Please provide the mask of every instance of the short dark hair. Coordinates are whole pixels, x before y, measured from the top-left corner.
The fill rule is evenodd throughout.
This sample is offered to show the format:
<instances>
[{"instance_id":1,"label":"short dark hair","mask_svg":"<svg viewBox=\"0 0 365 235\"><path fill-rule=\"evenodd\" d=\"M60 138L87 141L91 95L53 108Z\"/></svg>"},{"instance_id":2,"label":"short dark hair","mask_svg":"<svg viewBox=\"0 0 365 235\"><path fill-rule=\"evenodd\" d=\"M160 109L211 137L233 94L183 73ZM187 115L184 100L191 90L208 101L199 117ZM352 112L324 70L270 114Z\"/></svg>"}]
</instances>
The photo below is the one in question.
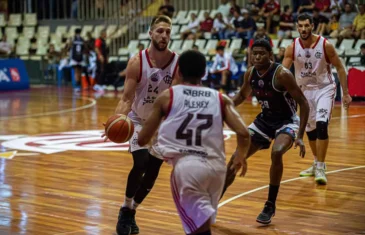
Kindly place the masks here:
<instances>
[{"instance_id":1,"label":"short dark hair","mask_svg":"<svg viewBox=\"0 0 365 235\"><path fill-rule=\"evenodd\" d=\"M360 48L363 49L365 49L365 43L361 44Z\"/></svg>"},{"instance_id":2,"label":"short dark hair","mask_svg":"<svg viewBox=\"0 0 365 235\"><path fill-rule=\"evenodd\" d=\"M252 50L255 47L264 47L268 52L272 52L272 48L269 41L266 39L260 39L256 40L253 44L251 48Z\"/></svg>"},{"instance_id":3,"label":"short dark hair","mask_svg":"<svg viewBox=\"0 0 365 235\"><path fill-rule=\"evenodd\" d=\"M284 8L284 12L286 12L289 8L290 10L290 6L289 5L285 5Z\"/></svg>"},{"instance_id":4,"label":"short dark hair","mask_svg":"<svg viewBox=\"0 0 365 235\"><path fill-rule=\"evenodd\" d=\"M170 19L168 16L162 15L158 15L156 16L152 19L152 20L150 24L150 29L153 29L154 26L159 23L162 22L169 23L167 24L172 25L171 17Z\"/></svg>"},{"instance_id":5,"label":"short dark hair","mask_svg":"<svg viewBox=\"0 0 365 235\"><path fill-rule=\"evenodd\" d=\"M200 79L205 75L206 71L206 60L204 55L198 51L190 50L186 50L188 51L183 52L179 57L178 63L181 75L182 75L184 81L190 81L194 82L199 80Z\"/></svg>"},{"instance_id":6,"label":"short dark hair","mask_svg":"<svg viewBox=\"0 0 365 235\"><path fill-rule=\"evenodd\" d=\"M297 19L297 22L302 21L304 21L308 19L311 25L313 22L313 17L307 13L303 13L299 15Z\"/></svg>"},{"instance_id":7,"label":"short dark hair","mask_svg":"<svg viewBox=\"0 0 365 235\"><path fill-rule=\"evenodd\" d=\"M216 51L222 50L223 52L225 49L226 48L222 45L220 45L216 47Z\"/></svg>"},{"instance_id":8,"label":"short dark hair","mask_svg":"<svg viewBox=\"0 0 365 235\"><path fill-rule=\"evenodd\" d=\"M82 32L81 28L76 28L74 32L76 33L74 34L81 34L81 30Z\"/></svg>"}]
</instances>

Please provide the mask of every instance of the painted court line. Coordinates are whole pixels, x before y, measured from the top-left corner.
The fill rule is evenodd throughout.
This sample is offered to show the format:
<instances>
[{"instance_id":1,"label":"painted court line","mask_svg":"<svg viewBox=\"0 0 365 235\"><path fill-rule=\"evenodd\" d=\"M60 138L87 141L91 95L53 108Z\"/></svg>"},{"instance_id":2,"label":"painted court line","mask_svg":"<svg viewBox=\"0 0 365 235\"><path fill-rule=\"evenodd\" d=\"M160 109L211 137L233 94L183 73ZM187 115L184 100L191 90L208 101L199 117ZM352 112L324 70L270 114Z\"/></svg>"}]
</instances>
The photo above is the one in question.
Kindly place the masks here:
<instances>
[{"instance_id":1,"label":"painted court line","mask_svg":"<svg viewBox=\"0 0 365 235\"><path fill-rule=\"evenodd\" d=\"M41 113L25 115L13 116L11 116L0 118L0 121L5 120L11 119L30 118L42 116L51 115L60 114L64 113L77 111L89 108L96 105L96 100L92 98L84 97L80 97L81 100L85 100L90 101L90 103L86 105L80 106L81 107L67 109L55 111Z\"/></svg>"},{"instance_id":2,"label":"painted court line","mask_svg":"<svg viewBox=\"0 0 365 235\"><path fill-rule=\"evenodd\" d=\"M269 185L265 185L265 186L260 187L240 194L230 198L222 202L218 205L218 209L219 208L230 202L231 202L239 198L244 196L261 190L269 187ZM337 170L326 172L326 174L331 174L339 172L352 170L356 169L365 168L365 166L357 166L355 167L345 168ZM298 177L296 178L289 179L287 180L281 181L281 185L282 184L298 180L309 178L310 177Z\"/></svg>"}]
</instances>

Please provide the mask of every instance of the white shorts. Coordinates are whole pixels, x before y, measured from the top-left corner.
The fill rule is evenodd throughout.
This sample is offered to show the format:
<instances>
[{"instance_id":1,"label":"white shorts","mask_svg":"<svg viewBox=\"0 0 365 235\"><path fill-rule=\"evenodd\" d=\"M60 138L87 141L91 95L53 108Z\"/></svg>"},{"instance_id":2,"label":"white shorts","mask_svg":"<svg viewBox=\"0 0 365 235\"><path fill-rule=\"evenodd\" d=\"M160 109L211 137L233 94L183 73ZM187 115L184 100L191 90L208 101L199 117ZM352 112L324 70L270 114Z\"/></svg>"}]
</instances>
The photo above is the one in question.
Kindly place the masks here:
<instances>
[{"instance_id":1,"label":"white shorts","mask_svg":"<svg viewBox=\"0 0 365 235\"><path fill-rule=\"evenodd\" d=\"M132 110L128 115L129 119L130 118L134 125L134 132L130 140L129 141L130 146L129 148L129 152L133 153L132 152L143 149L148 149L150 154L159 159L163 160L163 158L159 153L154 150L155 149L154 145L157 145L157 134L153 137L150 143L144 146L142 146L138 145L138 133L142 128L142 120L138 118L134 112Z\"/></svg>"},{"instance_id":2,"label":"white shorts","mask_svg":"<svg viewBox=\"0 0 365 235\"><path fill-rule=\"evenodd\" d=\"M306 129L306 133L313 130L316 129L316 122L321 121L329 123L331 118L336 92L336 86L331 84L321 89L303 89L303 92L308 101L310 110L308 121Z\"/></svg>"},{"instance_id":3,"label":"white shorts","mask_svg":"<svg viewBox=\"0 0 365 235\"><path fill-rule=\"evenodd\" d=\"M195 231L205 223L209 219L211 219L211 223L215 223L216 216L219 202L225 181L226 173L226 169L225 164L218 165L211 164L210 160L195 156L185 156L177 160L171 175L171 187L173 198L183 226L185 233L189 234Z\"/></svg>"}]
</instances>

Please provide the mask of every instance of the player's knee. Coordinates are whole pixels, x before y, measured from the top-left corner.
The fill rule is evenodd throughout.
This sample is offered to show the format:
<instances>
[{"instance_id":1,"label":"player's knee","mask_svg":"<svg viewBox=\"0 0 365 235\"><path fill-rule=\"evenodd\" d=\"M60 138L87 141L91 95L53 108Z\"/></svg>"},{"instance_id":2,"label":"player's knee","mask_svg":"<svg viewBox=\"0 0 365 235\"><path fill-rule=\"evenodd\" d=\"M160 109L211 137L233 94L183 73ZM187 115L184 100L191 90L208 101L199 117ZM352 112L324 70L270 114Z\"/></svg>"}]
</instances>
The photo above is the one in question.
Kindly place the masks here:
<instances>
[{"instance_id":1,"label":"player's knee","mask_svg":"<svg viewBox=\"0 0 365 235\"><path fill-rule=\"evenodd\" d=\"M321 140L325 140L328 139L328 122L319 121L317 122L316 122L317 138Z\"/></svg>"},{"instance_id":2,"label":"player's knee","mask_svg":"<svg viewBox=\"0 0 365 235\"><path fill-rule=\"evenodd\" d=\"M271 156L272 164L276 165L277 164L282 164L282 157L286 150L284 147L280 146L279 147L273 148L272 151Z\"/></svg>"},{"instance_id":3,"label":"player's knee","mask_svg":"<svg viewBox=\"0 0 365 235\"><path fill-rule=\"evenodd\" d=\"M317 137L317 131L315 128L314 130L307 132L306 131L309 141L316 141Z\"/></svg>"}]
</instances>

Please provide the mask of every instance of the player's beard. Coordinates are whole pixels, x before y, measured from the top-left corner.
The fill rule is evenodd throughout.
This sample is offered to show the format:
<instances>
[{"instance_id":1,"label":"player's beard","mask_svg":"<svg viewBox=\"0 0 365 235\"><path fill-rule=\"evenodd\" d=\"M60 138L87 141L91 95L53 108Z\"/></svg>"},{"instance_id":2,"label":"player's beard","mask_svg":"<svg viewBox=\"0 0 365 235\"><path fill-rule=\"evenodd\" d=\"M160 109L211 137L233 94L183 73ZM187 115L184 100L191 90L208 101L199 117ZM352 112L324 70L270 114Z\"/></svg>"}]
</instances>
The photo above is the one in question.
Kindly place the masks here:
<instances>
[{"instance_id":1,"label":"player's beard","mask_svg":"<svg viewBox=\"0 0 365 235\"><path fill-rule=\"evenodd\" d=\"M306 37L303 37L301 32L300 35L301 40L305 40L309 39L312 34L311 32L313 31L309 31L309 32L310 33L306 32Z\"/></svg>"},{"instance_id":2,"label":"player's beard","mask_svg":"<svg viewBox=\"0 0 365 235\"><path fill-rule=\"evenodd\" d=\"M168 43L167 43L163 46L156 41L157 40L152 40L153 46L159 51L165 51L167 48Z\"/></svg>"}]
</instances>

